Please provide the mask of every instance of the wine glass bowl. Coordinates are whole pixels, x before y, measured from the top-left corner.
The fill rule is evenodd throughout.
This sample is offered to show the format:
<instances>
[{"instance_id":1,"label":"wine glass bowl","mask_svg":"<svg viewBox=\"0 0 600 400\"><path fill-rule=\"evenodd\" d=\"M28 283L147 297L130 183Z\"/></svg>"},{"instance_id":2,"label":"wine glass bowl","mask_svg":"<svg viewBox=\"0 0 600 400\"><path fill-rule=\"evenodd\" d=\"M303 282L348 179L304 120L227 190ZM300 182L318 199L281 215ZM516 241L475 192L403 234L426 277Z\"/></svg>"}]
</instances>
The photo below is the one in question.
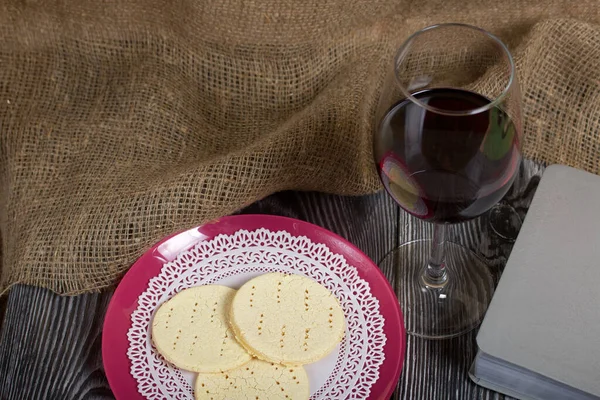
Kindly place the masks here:
<instances>
[{"instance_id":1,"label":"wine glass bowl","mask_svg":"<svg viewBox=\"0 0 600 400\"><path fill-rule=\"evenodd\" d=\"M374 154L378 172L385 189L401 208L418 218L435 224L432 240L407 243L389 254L383 263L392 263L403 276L402 284L407 308L406 323L409 333L430 338L452 337L470 330L479 323L493 293L494 283L485 263L473 252L459 245L446 243L445 225L471 220L488 211L505 195L515 179L521 160L520 140L521 128L520 94L513 60L507 48L498 38L479 28L460 24L444 24L426 28L412 35L399 49L387 76L375 115Z\"/></svg>"}]
</instances>

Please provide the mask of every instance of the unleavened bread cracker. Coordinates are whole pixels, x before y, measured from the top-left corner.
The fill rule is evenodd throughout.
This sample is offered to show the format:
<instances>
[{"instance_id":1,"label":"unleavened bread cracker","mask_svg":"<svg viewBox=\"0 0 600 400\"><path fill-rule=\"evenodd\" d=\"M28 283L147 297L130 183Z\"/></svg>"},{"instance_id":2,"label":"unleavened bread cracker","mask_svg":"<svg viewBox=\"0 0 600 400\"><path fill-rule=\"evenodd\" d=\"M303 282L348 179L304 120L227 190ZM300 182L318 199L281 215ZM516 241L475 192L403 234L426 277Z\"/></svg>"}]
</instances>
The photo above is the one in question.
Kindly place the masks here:
<instances>
[{"instance_id":1,"label":"unleavened bread cracker","mask_svg":"<svg viewBox=\"0 0 600 400\"><path fill-rule=\"evenodd\" d=\"M288 367L254 359L241 367L225 372L217 374L200 373L196 378L194 394L196 400L281 400L305 400L310 397L308 377L303 367Z\"/></svg>"},{"instance_id":2,"label":"unleavened bread cracker","mask_svg":"<svg viewBox=\"0 0 600 400\"><path fill-rule=\"evenodd\" d=\"M251 356L236 340L228 324L227 317L230 306L236 291L228 287L216 285L206 285L190 288L182 291L160 306L155 315L152 324L152 340L158 351L168 361L180 368L191 371L200 372L217 372L226 371L240 366L250 361Z\"/></svg>"},{"instance_id":3,"label":"unleavened bread cracker","mask_svg":"<svg viewBox=\"0 0 600 400\"><path fill-rule=\"evenodd\" d=\"M230 314L231 326L239 342L251 353L260 359L286 365L301 365L316 361L331 352L344 336L345 322L343 311L334 295L322 285L306 277L298 275L287 275L279 273L268 273L248 281L237 292L232 303Z\"/></svg>"}]
</instances>

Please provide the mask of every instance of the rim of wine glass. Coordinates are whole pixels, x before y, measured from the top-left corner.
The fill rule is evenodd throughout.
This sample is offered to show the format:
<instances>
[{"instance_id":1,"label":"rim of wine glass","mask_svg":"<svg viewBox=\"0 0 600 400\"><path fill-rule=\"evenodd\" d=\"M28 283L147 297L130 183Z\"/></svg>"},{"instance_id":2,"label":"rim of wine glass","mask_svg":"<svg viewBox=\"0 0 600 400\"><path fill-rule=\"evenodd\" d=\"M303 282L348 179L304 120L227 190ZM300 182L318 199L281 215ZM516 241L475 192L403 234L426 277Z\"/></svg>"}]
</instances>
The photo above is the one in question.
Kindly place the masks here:
<instances>
[{"instance_id":1,"label":"rim of wine glass","mask_svg":"<svg viewBox=\"0 0 600 400\"><path fill-rule=\"evenodd\" d=\"M412 34L399 48L394 59L394 76L402 91L409 100L426 109L433 112L444 115L463 116L476 114L487 111L497 106L507 95L515 80L516 69L512 55L507 47L498 37L483 29L472 25L460 23L442 23L428 26ZM498 44L508 58L510 67L510 76L507 84L499 95L488 104L473 109L462 111L458 111L446 110L431 106L421 101L412 95L410 91L402 84L396 71L396 67L400 58L405 56L405 54L414 39L424 33L433 30L448 27L460 27L479 31Z\"/></svg>"}]
</instances>

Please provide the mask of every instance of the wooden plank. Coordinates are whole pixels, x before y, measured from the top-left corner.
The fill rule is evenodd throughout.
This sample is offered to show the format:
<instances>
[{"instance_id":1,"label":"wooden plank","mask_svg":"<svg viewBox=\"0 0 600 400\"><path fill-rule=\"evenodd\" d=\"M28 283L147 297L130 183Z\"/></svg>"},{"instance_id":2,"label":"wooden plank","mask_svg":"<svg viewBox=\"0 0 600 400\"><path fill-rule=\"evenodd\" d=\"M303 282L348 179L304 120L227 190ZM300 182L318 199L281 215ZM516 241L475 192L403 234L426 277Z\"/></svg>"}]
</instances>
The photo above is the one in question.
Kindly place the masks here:
<instances>
[{"instance_id":1,"label":"wooden plank","mask_svg":"<svg viewBox=\"0 0 600 400\"><path fill-rule=\"evenodd\" d=\"M7 309L0 342L0 399L109 399L114 398L105 377L101 360L101 332L104 313L112 292L89 294L73 297L61 297L47 290L31 286L19 285L11 290L8 297Z\"/></svg>"},{"instance_id":2,"label":"wooden plank","mask_svg":"<svg viewBox=\"0 0 600 400\"><path fill-rule=\"evenodd\" d=\"M9 296L0 296L0 334L2 331L2 327L6 310L6 305L8 297Z\"/></svg>"},{"instance_id":3,"label":"wooden plank","mask_svg":"<svg viewBox=\"0 0 600 400\"><path fill-rule=\"evenodd\" d=\"M101 331L103 318L111 293L89 294L73 297L61 297L43 289L20 285L15 287L8 296L6 315L0 339L0 399L102 399L113 398L102 370L101 355ZM245 209L242 213L262 213L289 216L317 224L339 234L354 243L376 262L400 243L414 237L426 237L429 233L426 226L420 221L408 219L385 193L359 197L349 197L303 192L284 192L269 197ZM499 399L503 397L474 385L465 374L475 352L474 333L446 341L428 341L409 337L407 357L403 373L394 399ZM482 219L455 230L452 236L491 260L499 275L511 247L509 243L500 242L486 231L486 221ZM540 168L530 163L522 171L522 175L507 199L523 216L536 186ZM395 270L383 271L391 282L395 282Z\"/></svg>"}]
</instances>

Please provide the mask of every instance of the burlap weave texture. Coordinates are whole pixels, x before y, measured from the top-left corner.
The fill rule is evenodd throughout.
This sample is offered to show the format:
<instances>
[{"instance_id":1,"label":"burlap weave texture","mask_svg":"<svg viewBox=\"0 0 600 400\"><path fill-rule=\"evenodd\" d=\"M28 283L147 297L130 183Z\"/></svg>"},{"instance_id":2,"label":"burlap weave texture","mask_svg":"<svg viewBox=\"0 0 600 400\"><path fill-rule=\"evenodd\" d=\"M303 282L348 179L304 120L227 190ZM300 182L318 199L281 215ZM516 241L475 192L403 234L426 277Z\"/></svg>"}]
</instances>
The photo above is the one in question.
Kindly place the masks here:
<instances>
[{"instance_id":1,"label":"burlap weave texture","mask_svg":"<svg viewBox=\"0 0 600 400\"><path fill-rule=\"evenodd\" d=\"M551 163L563 163L600 174L600 2L596 0L529 2L516 0L498 1L307 0L302 2L221 0L145 1L20 1L0 1L0 212L1 272L0 291L17 282L43 286L68 295L110 286L151 245L164 236L229 213L271 193L284 189L314 190L346 194L364 194L381 188L372 161L371 139L372 117L386 68L399 44L411 33L432 23L463 22L484 27L507 41L516 59L523 97L524 155Z\"/></svg>"}]
</instances>

